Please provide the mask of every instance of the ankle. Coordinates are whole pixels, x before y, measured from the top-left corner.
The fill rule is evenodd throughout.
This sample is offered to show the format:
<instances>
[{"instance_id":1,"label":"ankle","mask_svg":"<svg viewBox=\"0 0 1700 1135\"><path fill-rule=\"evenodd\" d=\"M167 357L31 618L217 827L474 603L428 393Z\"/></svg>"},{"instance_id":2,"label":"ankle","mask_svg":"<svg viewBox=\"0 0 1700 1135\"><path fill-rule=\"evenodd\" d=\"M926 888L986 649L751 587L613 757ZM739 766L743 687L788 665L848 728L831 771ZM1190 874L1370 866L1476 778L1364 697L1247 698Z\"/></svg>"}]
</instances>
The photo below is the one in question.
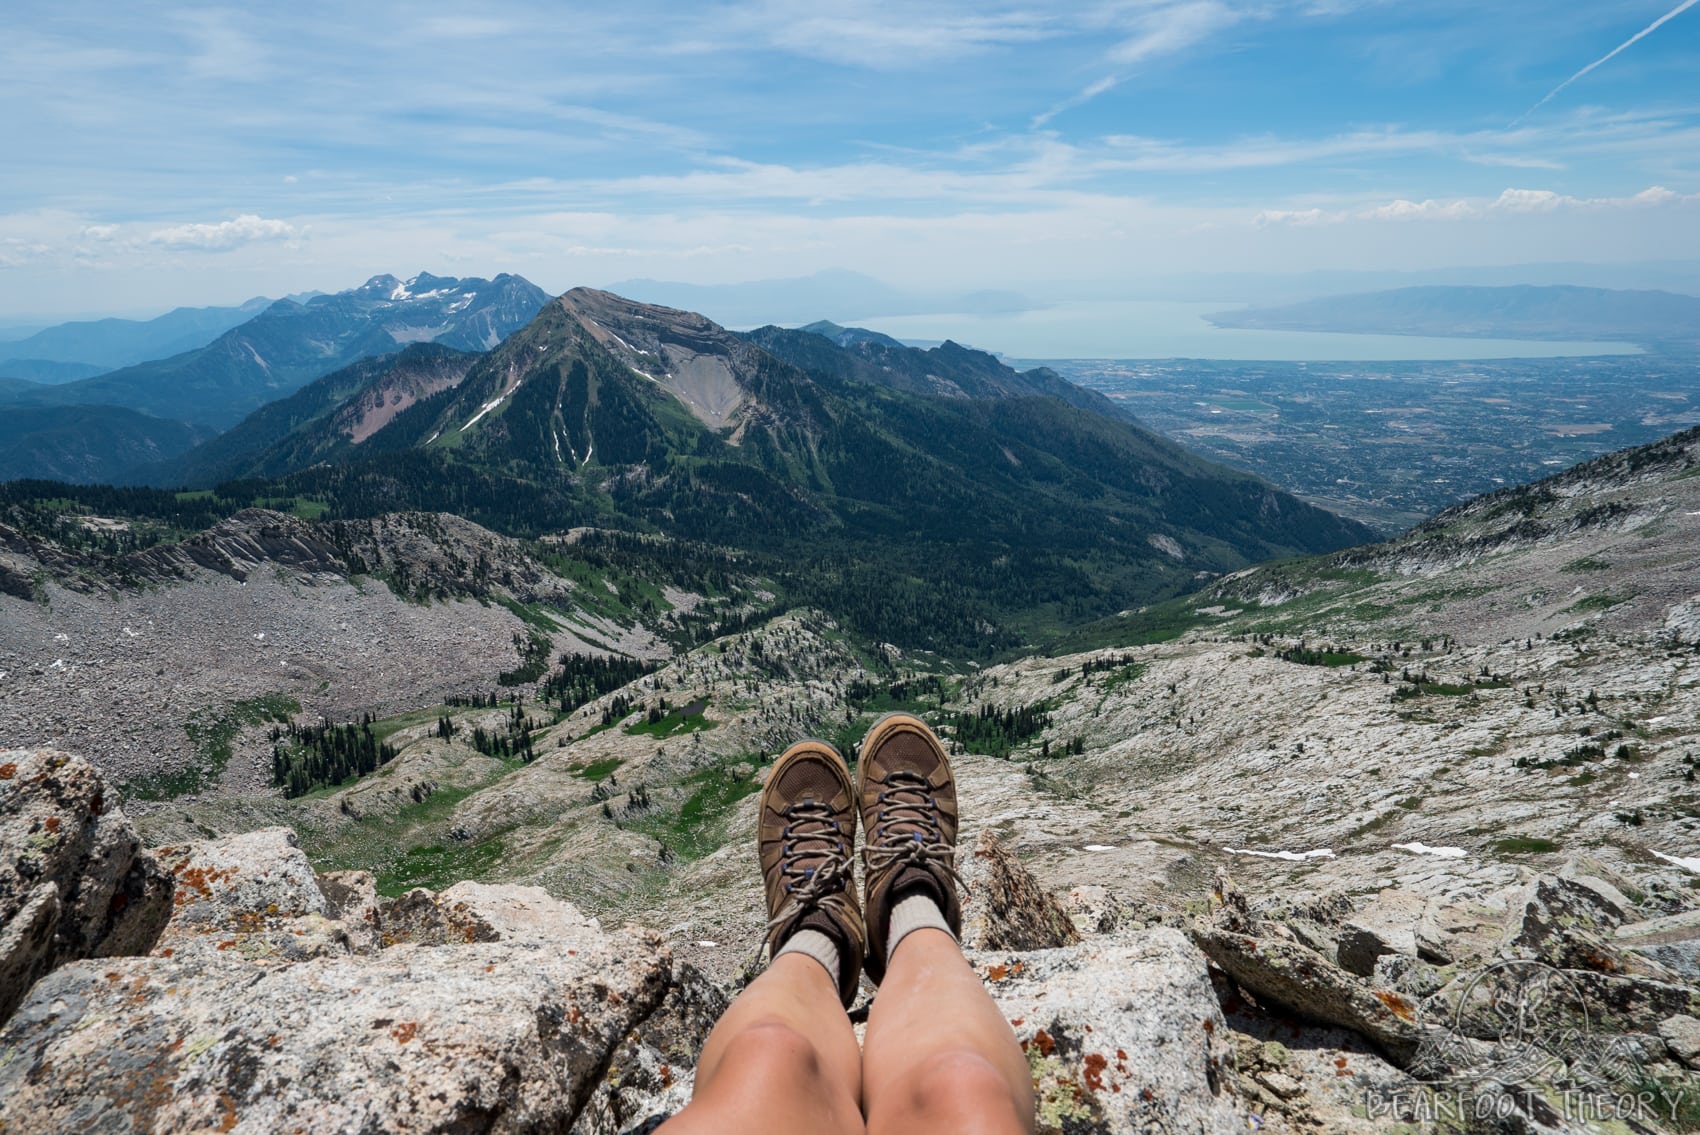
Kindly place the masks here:
<instances>
[{"instance_id":1,"label":"ankle","mask_svg":"<svg viewBox=\"0 0 1700 1135\"><path fill-rule=\"evenodd\" d=\"M838 941L834 936L815 928L804 928L793 933L773 956L775 960L784 955L793 954L812 959L825 969L835 988L840 986L843 961L843 952Z\"/></svg>"},{"instance_id":2,"label":"ankle","mask_svg":"<svg viewBox=\"0 0 1700 1135\"><path fill-rule=\"evenodd\" d=\"M886 945L886 956L889 960L904 938L915 931L927 929L938 930L956 940L937 900L929 889L915 888L896 896L891 910Z\"/></svg>"}]
</instances>

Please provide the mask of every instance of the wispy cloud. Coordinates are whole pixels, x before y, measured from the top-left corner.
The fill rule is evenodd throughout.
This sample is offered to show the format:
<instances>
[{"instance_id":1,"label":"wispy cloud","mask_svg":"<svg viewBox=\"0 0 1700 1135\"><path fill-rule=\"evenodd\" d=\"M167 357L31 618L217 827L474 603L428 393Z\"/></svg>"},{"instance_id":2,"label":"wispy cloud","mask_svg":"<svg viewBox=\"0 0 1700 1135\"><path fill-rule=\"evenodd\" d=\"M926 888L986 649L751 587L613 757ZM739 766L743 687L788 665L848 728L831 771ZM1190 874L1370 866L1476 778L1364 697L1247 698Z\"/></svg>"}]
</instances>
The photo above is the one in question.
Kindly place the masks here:
<instances>
[{"instance_id":1,"label":"wispy cloud","mask_svg":"<svg viewBox=\"0 0 1700 1135\"><path fill-rule=\"evenodd\" d=\"M175 249L211 251L224 251L255 242L287 240L299 235L296 227L282 220L265 218L252 214L242 214L230 220L213 223L188 223L155 230L145 238L149 244Z\"/></svg>"},{"instance_id":2,"label":"wispy cloud","mask_svg":"<svg viewBox=\"0 0 1700 1135\"><path fill-rule=\"evenodd\" d=\"M1681 194L1662 186L1653 186L1631 195L1583 198L1543 189L1508 188L1492 199L1427 199L1420 201L1401 199L1377 205L1349 209L1327 210L1316 208L1302 210L1268 209L1258 212L1253 221L1258 225L1311 226L1359 221L1450 221L1479 220L1498 216L1548 214L1564 210L1625 210L1700 203L1700 194Z\"/></svg>"},{"instance_id":3,"label":"wispy cloud","mask_svg":"<svg viewBox=\"0 0 1700 1135\"><path fill-rule=\"evenodd\" d=\"M987 6L959 9L950 6L857 2L823 6L813 1L776 0L758 7L739 22L759 26L769 43L791 52L843 64L884 70L905 68L932 61L981 52L993 48L1034 42L1056 33L1055 21L1028 10L988 11Z\"/></svg>"},{"instance_id":4,"label":"wispy cloud","mask_svg":"<svg viewBox=\"0 0 1700 1135\"><path fill-rule=\"evenodd\" d=\"M1512 124L1520 123L1549 102L1562 91L1649 35L1663 25L1696 5L1700 0L1685 0L1679 5L1603 56L1571 75L1547 94Z\"/></svg>"},{"instance_id":5,"label":"wispy cloud","mask_svg":"<svg viewBox=\"0 0 1700 1135\"><path fill-rule=\"evenodd\" d=\"M1121 29L1124 35L1107 53L1106 62L1118 68L1117 72L1099 79L1034 117L1031 124L1037 130L1065 112L1084 104L1120 85L1129 70L1158 57L1179 52L1198 44L1216 32L1236 24L1248 14L1245 9L1233 9L1218 0L1181 0L1162 4L1136 13L1129 26Z\"/></svg>"}]
</instances>

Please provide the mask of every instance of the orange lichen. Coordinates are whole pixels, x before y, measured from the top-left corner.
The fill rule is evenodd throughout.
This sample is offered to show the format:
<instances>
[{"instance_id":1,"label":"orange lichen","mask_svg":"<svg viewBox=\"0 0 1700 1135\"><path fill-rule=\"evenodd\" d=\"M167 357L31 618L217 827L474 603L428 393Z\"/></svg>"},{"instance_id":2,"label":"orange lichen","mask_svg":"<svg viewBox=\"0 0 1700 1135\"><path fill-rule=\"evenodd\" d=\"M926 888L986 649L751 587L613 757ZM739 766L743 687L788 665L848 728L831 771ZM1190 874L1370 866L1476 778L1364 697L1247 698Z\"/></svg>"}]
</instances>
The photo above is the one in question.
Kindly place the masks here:
<instances>
[{"instance_id":1,"label":"orange lichen","mask_svg":"<svg viewBox=\"0 0 1700 1135\"><path fill-rule=\"evenodd\" d=\"M11 780L16 774L18 765L14 762L8 762L0 766L0 780Z\"/></svg>"},{"instance_id":2,"label":"orange lichen","mask_svg":"<svg viewBox=\"0 0 1700 1135\"><path fill-rule=\"evenodd\" d=\"M1336 1076L1350 1076L1354 1074L1348 1066L1348 1062L1346 1057L1342 1056L1335 1059L1334 1064Z\"/></svg>"},{"instance_id":3,"label":"orange lichen","mask_svg":"<svg viewBox=\"0 0 1700 1135\"><path fill-rule=\"evenodd\" d=\"M996 964L989 967L987 976L989 981L998 982L1005 980L1009 974L1009 970L1006 965Z\"/></svg>"},{"instance_id":4,"label":"orange lichen","mask_svg":"<svg viewBox=\"0 0 1700 1135\"><path fill-rule=\"evenodd\" d=\"M1104 1090L1103 1074L1108 1065L1107 1057L1097 1053L1092 1053L1085 1056L1083 1070L1083 1079L1088 1089L1096 1092Z\"/></svg>"},{"instance_id":5,"label":"orange lichen","mask_svg":"<svg viewBox=\"0 0 1700 1135\"><path fill-rule=\"evenodd\" d=\"M55 815L46 819L44 825L47 832L53 834L59 831L61 824L61 819Z\"/></svg>"},{"instance_id":6,"label":"orange lichen","mask_svg":"<svg viewBox=\"0 0 1700 1135\"><path fill-rule=\"evenodd\" d=\"M1043 1029L1039 1029L1035 1034L1033 1042L1039 1049L1042 1055L1048 1057L1054 1052L1056 1045L1054 1039Z\"/></svg>"},{"instance_id":7,"label":"orange lichen","mask_svg":"<svg viewBox=\"0 0 1700 1135\"><path fill-rule=\"evenodd\" d=\"M235 1128L238 1118L233 1101L227 1093L221 1091L219 1095L219 1102L223 1111L217 1131L221 1132L229 1132Z\"/></svg>"},{"instance_id":8,"label":"orange lichen","mask_svg":"<svg viewBox=\"0 0 1700 1135\"><path fill-rule=\"evenodd\" d=\"M403 1022L391 1030L390 1034L399 1044L406 1044L415 1038L418 1030L417 1022Z\"/></svg>"},{"instance_id":9,"label":"orange lichen","mask_svg":"<svg viewBox=\"0 0 1700 1135\"><path fill-rule=\"evenodd\" d=\"M1415 1011L1409 1002L1397 994L1388 991L1378 990L1374 994L1398 1019L1405 1021L1415 1021Z\"/></svg>"}]
</instances>

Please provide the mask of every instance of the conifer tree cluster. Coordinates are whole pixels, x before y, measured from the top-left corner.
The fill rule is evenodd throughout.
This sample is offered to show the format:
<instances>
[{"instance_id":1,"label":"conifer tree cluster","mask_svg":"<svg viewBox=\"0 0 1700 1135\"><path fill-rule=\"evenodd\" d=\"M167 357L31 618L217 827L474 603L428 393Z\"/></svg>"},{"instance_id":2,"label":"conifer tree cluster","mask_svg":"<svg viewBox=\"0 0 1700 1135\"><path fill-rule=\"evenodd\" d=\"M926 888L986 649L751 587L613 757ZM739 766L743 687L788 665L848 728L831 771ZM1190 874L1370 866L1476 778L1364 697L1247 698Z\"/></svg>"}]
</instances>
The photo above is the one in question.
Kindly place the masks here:
<instances>
[{"instance_id":1,"label":"conifer tree cluster","mask_svg":"<svg viewBox=\"0 0 1700 1135\"><path fill-rule=\"evenodd\" d=\"M600 657L582 654L566 654L561 656L559 669L547 679L540 692L542 700L555 702L559 713L568 713L653 671L655 665L640 660L621 657Z\"/></svg>"},{"instance_id":2,"label":"conifer tree cluster","mask_svg":"<svg viewBox=\"0 0 1700 1135\"><path fill-rule=\"evenodd\" d=\"M1000 758L1007 757L1016 744L1040 734L1050 723L1049 713L1041 707L1031 706L1002 710L990 705L983 705L976 713L958 713L953 720L955 740L968 750Z\"/></svg>"},{"instance_id":3,"label":"conifer tree cluster","mask_svg":"<svg viewBox=\"0 0 1700 1135\"><path fill-rule=\"evenodd\" d=\"M386 742L379 741L372 730L370 716L366 715L359 724L333 724L327 720L316 726L292 726L287 730L273 729L272 781L291 799L321 786L339 785L352 778L372 773L396 756L397 750Z\"/></svg>"}]
</instances>

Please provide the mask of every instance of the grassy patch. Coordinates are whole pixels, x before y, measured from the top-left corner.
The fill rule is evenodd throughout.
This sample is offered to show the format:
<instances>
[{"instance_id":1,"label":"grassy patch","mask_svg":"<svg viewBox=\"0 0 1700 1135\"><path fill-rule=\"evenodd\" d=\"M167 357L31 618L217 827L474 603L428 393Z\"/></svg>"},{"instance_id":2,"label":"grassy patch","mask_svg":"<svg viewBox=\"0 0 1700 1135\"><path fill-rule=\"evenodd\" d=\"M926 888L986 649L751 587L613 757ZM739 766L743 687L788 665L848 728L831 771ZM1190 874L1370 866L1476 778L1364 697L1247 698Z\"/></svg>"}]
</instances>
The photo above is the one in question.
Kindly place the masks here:
<instances>
[{"instance_id":1,"label":"grassy patch","mask_svg":"<svg viewBox=\"0 0 1700 1135\"><path fill-rule=\"evenodd\" d=\"M378 892L392 898L418 885L437 889L463 879L480 879L499 858L504 848L498 834L476 842L450 839L449 823L459 803L494 780L477 785L440 789L418 803L407 805L388 817L363 820L328 837L298 828L313 866L317 871L366 870L376 875Z\"/></svg>"},{"instance_id":2,"label":"grassy patch","mask_svg":"<svg viewBox=\"0 0 1700 1135\"><path fill-rule=\"evenodd\" d=\"M1476 686L1429 681L1416 681L1406 685L1402 684L1394 690L1392 697L1396 701L1407 700L1429 695L1446 696L1462 696L1474 692Z\"/></svg>"},{"instance_id":3,"label":"grassy patch","mask_svg":"<svg viewBox=\"0 0 1700 1135\"><path fill-rule=\"evenodd\" d=\"M551 633L561 630L561 624L538 608L517 601L505 596L493 595L492 599L520 619L529 626L546 633Z\"/></svg>"},{"instance_id":4,"label":"grassy patch","mask_svg":"<svg viewBox=\"0 0 1700 1135\"><path fill-rule=\"evenodd\" d=\"M1495 850L1501 854L1545 854L1557 852L1560 846L1556 841L1539 837L1515 836L1497 840L1493 846Z\"/></svg>"},{"instance_id":5,"label":"grassy patch","mask_svg":"<svg viewBox=\"0 0 1700 1135\"><path fill-rule=\"evenodd\" d=\"M615 757L593 762L580 770L575 770L575 774L585 779L593 781L600 781L616 771L623 765L624 759Z\"/></svg>"},{"instance_id":6,"label":"grassy patch","mask_svg":"<svg viewBox=\"0 0 1700 1135\"><path fill-rule=\"evenodd\" d=\"M665 845L674 856L687 861L701 858L722 846L725 819L740 801L760 791L760 781L750 773L751 766L760 764L758 757L740 756L723 760L688 777L683 786L688 793L677 813L650 813L631 823L630 827L653 837Z\"/></svg>"},{"instance_id":7,"label":"grassy patch","mask_svg":"<svg viewBox=\"0 0 1700 1135\"><path fill-rule=\"evenodd\" d=\"M1219 624L1220 620L1198 613L1193 606L1198 597L1190 596L1166 601L1079 627L1046 645L1046 653L1053 656L1085 652L1110 647L1129 647L1170 641L1197 627ZM1255 605L1236 600L1247 611Z\"/></svg>"},{"instance_id":8,"label":"grassy patch","mask_svg":"<svg viewBox=\"0 0 1700 1135\"><path fill-rule=\"evenodd\" d=\"M1148 665L1144 663L1132 663L1111 672L1103 679L1100 687L1103 692L1107 694L1139 680L1148 671Z\"/></svg>"},{"instance_id":9,"label":"grassy patch","mask_svg":"<svg viewBox=\"0 0 1700 1135\"><path fill-rule=\"evenodd\" d=\"M181 768L154 773L131 780L120 786L121 794L127 798L152 801L160 801L196 793L213 784L224 771L232 755L232 744L243 727L271 722L288 724L292 715L300 713L300 703L291 695L276 693L227 703L198 711L185 721L184 728L194 752L194 762Z\"/></svg>"},{"instance_id":10,"label":"grassy patch","mask_svg":"<svg viewBox=\"0 0 1700 1135\"><path fill-rule=\"evenodd\" d=\"M1632 596L1614 596L1607 594L1585 596L1570 606L1563 609L1560 613L1603 611L1631 601Z\"/></svg>"},{"instance_id":11,"label":"grassy patch","mask_svg":"<svg viewBox=\"0 0 1700 1135\"><path fill-rule=\"evenodd\" d=\"M687 706L675 708L662 715L658 710L652 710L652 719L624 728L626 735L654 737L660 739L714 729L719 723L707 719L703 714L707 703L695 702Z\"/></svg>"},{"instance_id":12,"label":"grassy patch","mask_svg":"<svg viewBox=\"0 0 1700 1135\"><path fill-rule=\"evenodd\" d=\"M1328 667L1337 667L1353 665L1369 660L1366 657L1352 652L1329 648L1310 648L1300 647L1280 651L1276 656L1285 661L1305 665Z\"/></svg>"},{"instance_id":13,"label":"grassy patch","mask_svg":"<svg viewBox=\"0 0 1700 1135\"><path fill-rule=\"evenodd\" d=\"M402 853L389 869L376 875L376 889L380 895L395 898L418 886L437 891L463 880L480 878L501 856L504 847L500 838L493 837L480 842L453 842L412 848Z\"/></svg>"},{"instance_id":14,"label":"grassy patch","mask_svg":"<svg viewBox=\"0 0 1700 1135\"><path fill-rule=\"evenodd\" d=\"M1566 573L1588 573L1611 570L1612 565L1608 562L1591 557L1583 557L1564 564L1559 571Z\"/></svg>"}]
</instances>

